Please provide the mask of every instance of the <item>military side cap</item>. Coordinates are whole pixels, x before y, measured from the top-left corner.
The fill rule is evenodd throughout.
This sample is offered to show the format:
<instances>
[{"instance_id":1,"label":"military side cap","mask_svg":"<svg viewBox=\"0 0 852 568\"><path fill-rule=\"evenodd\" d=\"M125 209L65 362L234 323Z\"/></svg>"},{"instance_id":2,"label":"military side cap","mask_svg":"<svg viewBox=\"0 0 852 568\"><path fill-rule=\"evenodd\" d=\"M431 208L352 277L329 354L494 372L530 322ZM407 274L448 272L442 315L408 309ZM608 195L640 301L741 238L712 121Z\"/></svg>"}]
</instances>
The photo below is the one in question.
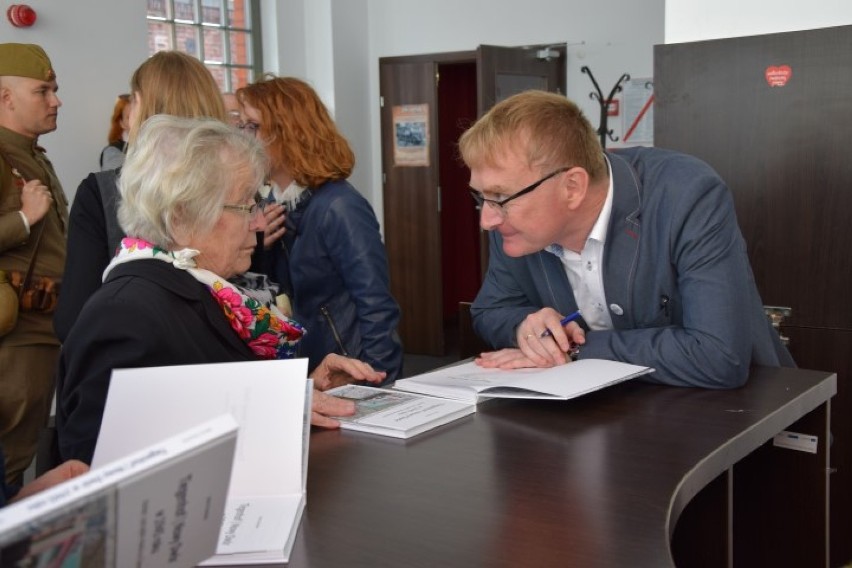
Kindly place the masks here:
<instances>
[{"instance_id":1,"label":"military side cap","mask_svg":"<svg viewBox=\"0 0 852 568\"><path fill-rule=\"evenodd\" d=\"M40 46L33 44L7 43L0 43L0 76L16 76L32 78L37 80L48 81L55 79L56 75L47 54Z\"/></svg>"}]
</instances>

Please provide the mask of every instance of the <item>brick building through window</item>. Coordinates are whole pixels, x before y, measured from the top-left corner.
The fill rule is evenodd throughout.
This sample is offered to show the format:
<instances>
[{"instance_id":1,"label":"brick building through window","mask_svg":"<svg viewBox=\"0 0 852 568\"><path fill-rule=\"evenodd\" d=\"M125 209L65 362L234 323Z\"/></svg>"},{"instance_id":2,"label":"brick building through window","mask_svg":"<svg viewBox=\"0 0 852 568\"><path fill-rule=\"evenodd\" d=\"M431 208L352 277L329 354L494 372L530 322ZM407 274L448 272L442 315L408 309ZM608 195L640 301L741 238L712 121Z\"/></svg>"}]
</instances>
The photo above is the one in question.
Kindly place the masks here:
<instances>
[{"instance_id":1,"label":"brick building through window","mask_svg":"<svg viewBox=\"0 0 852 568\"><path fill-rule=\"evenodd\" d=\"M259 26L255 27L259 14L259 0L147 0L148 47L149 54L172 49L188 53L200 59L210 70L223 92L230 92L251 82L260 72L261 66Z\"/></svg>"}]
</instances>

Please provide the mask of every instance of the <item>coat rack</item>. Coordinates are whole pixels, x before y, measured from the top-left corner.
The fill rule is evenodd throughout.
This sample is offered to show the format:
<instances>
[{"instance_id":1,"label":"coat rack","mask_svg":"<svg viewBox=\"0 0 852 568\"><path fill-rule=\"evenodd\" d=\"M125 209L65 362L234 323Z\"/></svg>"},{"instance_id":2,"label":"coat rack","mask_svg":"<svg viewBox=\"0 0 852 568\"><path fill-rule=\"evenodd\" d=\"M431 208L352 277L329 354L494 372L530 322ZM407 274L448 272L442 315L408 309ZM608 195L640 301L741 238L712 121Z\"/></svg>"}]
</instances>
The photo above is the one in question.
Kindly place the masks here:
<instances>
[{"instance_id":1,"label":"coat rack","mask_svg":"<svg viewBox=\"0 0 852 568\"><path fill-rule=\"evenodd\" d=\"M608 116L608 108L615 95L623 90L622 86L622 82L630 80L629 74L625 73L620 77L610 92L608 97L604 99L602 91L588 66L582 66L581 72L587 74L590 78L597 92L590 93L590 98L597 101L600 107L600 122L597 131L600 137L600 141L602 148L606 148L606 139L608 138L614 142L620 138L613 136L613 130L607 128Z\"/></svg>"}]
</instances>

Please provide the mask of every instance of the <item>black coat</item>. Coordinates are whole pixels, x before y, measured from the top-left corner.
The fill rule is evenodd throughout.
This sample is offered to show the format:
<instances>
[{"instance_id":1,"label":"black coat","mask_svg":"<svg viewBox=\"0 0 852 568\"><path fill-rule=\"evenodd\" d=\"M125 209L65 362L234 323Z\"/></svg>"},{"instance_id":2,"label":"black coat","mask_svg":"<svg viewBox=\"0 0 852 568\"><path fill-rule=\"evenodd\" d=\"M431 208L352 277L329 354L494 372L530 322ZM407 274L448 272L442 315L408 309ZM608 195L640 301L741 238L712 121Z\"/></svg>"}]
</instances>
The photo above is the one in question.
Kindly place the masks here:
<instances>
[{"instance_id":1,"label":"black coat","mask_svg":"<svg viewBox=\"0 0 852 568\"><path fill-rule=\"evenodd\" d=\"M231 328L219 305L207 288L187 273L159 260L143 260L125 263L112 270L107 280L85 305L63 345L58 371L56 420L59 452L63 460L74 458L91 463L101 422L112 369L254 360L256 356Z\"/></svg>"}]
</instances>

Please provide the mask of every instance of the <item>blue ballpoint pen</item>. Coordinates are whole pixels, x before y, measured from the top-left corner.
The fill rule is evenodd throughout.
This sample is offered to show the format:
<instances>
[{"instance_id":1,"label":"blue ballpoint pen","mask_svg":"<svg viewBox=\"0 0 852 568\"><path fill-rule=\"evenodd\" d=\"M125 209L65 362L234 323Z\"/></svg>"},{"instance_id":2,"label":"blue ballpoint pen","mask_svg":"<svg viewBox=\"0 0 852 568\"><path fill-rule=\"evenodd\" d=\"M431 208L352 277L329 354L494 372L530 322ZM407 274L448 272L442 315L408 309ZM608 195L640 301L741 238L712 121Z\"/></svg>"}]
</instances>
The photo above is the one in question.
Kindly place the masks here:
<instances>
[{"instance_id":1,"label":"blue ballpoint pen","mask_svg":"<svg viewBox=\"0 0 852 568\"><path fill-rule=\"evenodd\" d=\"M560 326L563 327L572 321L578 318L581 314L580 310L578 310L573 313L569 315L564 317L560 322ZM546 329L545 331L541 333L539 337L542 338L552 335L550 329Z\"/></svg>"}]
</instances>

